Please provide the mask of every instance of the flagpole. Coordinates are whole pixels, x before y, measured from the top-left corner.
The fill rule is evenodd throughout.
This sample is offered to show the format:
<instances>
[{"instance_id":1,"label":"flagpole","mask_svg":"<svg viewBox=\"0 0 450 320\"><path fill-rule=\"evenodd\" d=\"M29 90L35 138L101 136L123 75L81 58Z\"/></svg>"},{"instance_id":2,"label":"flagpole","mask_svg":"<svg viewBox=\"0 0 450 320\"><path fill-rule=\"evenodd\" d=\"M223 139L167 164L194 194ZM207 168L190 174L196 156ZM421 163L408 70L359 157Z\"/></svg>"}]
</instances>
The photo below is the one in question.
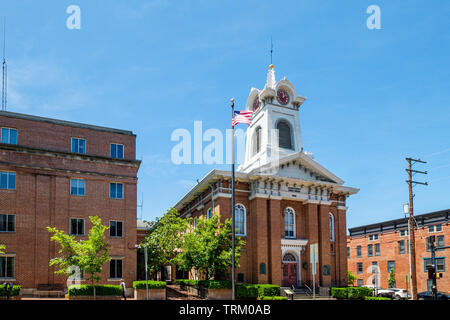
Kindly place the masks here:
<instances>
[{"instance_id":1,"label":"flagpole","mask_svg":"<svg viewBox=\"0 0 450 320\"><path fill-rule=\"evenodd\" d=\"M235 166L234 143L234 126L232 122L232 144L231 142L232 150L232 205L232 300L235 300ZM234 100L232 97L231 101L232 115L232 121L234 117Z\"/></svg>"}]
</instances>

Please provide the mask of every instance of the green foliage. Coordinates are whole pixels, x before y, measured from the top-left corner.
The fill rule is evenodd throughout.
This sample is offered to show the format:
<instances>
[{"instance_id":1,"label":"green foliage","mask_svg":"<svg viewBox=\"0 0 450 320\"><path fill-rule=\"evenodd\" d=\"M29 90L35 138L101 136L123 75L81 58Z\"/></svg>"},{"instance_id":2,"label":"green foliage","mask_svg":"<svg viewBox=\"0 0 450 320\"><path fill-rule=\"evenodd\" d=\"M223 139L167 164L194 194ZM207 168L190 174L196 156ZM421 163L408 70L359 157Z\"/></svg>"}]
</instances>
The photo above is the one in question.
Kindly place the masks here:
<instances>
[{"instance_id":1,"label":"green foliage","mask_svg":"<svg viewBox=\"0 0 450 320\"><path fill-rule=\"evenodd\" d=\"M363 300L392 300L391 298L383 297L373 297L367 296L363 298L365 299Z\"/></svg>"},{"instance_id":2,"label":"green foliage","mask_svg":"<svg viewBox=\"0 0 450 320\"><path fill-rule=\"evenodd\" d=\"M396 283L395 274L394 269L390 269L388 281L388 288L394 288Z\"/></svg>"},{"instance_id":3,"label":"green foliage","mask_svg":"<svg viewBox=\"0 0 450 320\"><path fill-rule=\"evenodd\" d=\"M331 289L331 296L337 299L345 299L348 297L347 288L333 287Z\"/></svg>"},{"instance_id":4,"label":"green foliage","mask_svg":"<svg viewBox=\"0 0 450 320\"><path fill-rule=\"evenodd\" d=\"M227 280L201 280L200 282L199 280L199 285L203 286L210 289L230 289L232 288L232 284L231 281Z\"/></svg>"},{"instance_id":5,"label":"green foliage","mask_svg":"<svg viewBox=\"0 0 450 320\"><path fill-rule=\"evenodd\" d=\"M148 288L151 289L165 289L166 287L166 282L164 281L148 281ZM138 289L145 289L147 288L146 281L134 281L133 284L133 288Z\"/></svg>"},{"instance_id":6,"label":"green foliage","mask_svg":"<svg viewBox=\"0 0 450 320\"><path fill-rule=\"evenodd\" d=\"M75 272L73 266L77 267L88 275L86 280L92 282L92 285L100 280L100 274L105 263L110 260L109 255L109 247L108 243L105 239L105 231L110 228L101 224L101 219L97 216L90 216L90 220L93 225L89 232L88 240L82 240L76 241L74 236L65 234L64 232L53 227L47 227L47 229L52 235L51 240L59 243L60 247L58 252L59 256L51 260L49 265L57 267L56 274L65 274L71 277ZM95 292L96 287L94 287L94 298Z\"/></svg>"},{"instance_id":7,"label":"green foliage","mask_svg":"<svg viewBox=\"0 0 450 320\"><path fill-rule=\"evenodd\" d=\"M337 299L364 299L364 297L371 296L373 295L373 290L372 288L362 287L332 287L331 290L331 296Z\"/></svg>"},{"instance_id":8,"label":"green foliage","mask_svg":"<svg viewBox=\"0 0 450 320\"><path fill-rule=\"evenodd\" d=\"M276 285L268 284L259 284L261 285L257 285L258 289L258 295L259 297L270 296L280 296L281 292L281 290L280 286Z\"/></svg>"},{"instance_id":9,"label":"green foliage","mask_svg":"<svg viewBox=\"0 0 450 320\"><path fill-rule=\"evenodd\" d=\"M95 294L99 296L121 296L123 292L123 288L118 285L95 285ZM68 292L69 296L94 296L94 286L90 285L73 285L68 288Z\"/></svg>"},{"instance_id":10,"label":"green foliage","mask_svg":"<svg viewBox=\"0 0 450 320\"><path fill-rule=\"evenodd\" d=\"M359 278L353 274L351 270L349 270L348 273L348 285L354 286L354 282Z\"/></svg>"},{"instance_id":11,"label":"green foliage","mask_svg":"<svg viewBox=\"0 0 450 320\"><path fill-rule=\"evenodd\" d=\"M17 285L14 285L11 292L10 296L18 296L20 294L21 286ZM4 287L1 284L0 289L0 296L2 297L6 297L7 295L7 293Z\"/></svg>"},{"instance_id":12,"label":"green foliage","mask_svg":"<svg viewBox=\"0 0 450 320\"><path fill-rule=\"evenodd\" d=\"M258 287L257 285L245 284L239 284L237 285L236 286L236 297L239 299L256 299L258 296Z\"/></svg>"},{"instance_id":13,"label":"green foliage","mask_svg":"<svg viewBox=\"0 0 450 320\"><path fill-rule=\"evenodd\" d=\"M184 239L184 234L192 218L181 218L179 213L174 209L172 208L161 218L154 224L150 234L146 236L141 245L147 247L148 253L148 270L151 274L155 274L159 271L161 267L169 265L174 265L176 262L177 253L182 246Z\"/></svg>"},{"instance_id":14,"label":"green foliage","mask_svg":"<svg viewBox=\"0 0 450 320\"><path fill-rule=\"evenodd\" d=\"M179 266L184 270L189 270L194 269L205 273L208 279L222 279L228 276L228 270L231 266L232 254L232 223L231 219L227 219L224 224L220 222L220 216L215 214L209 219L198 219L195 228L191 228L188 232L185 233L180 253L177 260ZM235 267L239 267L239 260L241 252L241 247L246 243L240 238L236 236L235 243Z\"/></svg>"},{"instance_id":15,"label":"green foliage","mask_svg":"<svg viewBox=\"0 0 450 320\"><path fill-rule=\"evenodd\" d=\"M259 300L288 300L288 298L283 296L264 296Z\"/></svg>"},{"instance_id":16,"label":"green foliage","mask_svg":"<svg viewBox=\"0 0 450 320\"><path fill-rule=\"evenodd\" d=\"M6 246L1 244L0 245L0 254L4 254L6 249Z\"/></svg>"}]
</instances>

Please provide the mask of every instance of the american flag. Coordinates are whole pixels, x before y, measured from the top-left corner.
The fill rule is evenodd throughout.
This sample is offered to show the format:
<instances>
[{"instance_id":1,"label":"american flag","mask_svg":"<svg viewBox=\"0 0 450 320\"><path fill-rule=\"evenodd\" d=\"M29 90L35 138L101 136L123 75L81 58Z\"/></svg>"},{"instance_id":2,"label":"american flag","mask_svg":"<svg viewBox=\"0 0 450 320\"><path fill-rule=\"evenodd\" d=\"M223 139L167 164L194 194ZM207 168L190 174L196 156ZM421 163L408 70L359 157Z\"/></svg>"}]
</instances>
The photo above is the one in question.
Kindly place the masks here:
<instances>
[{"instance_id":1,"label":"american flag","mask_svg":"<svg viewBox=\"0 0 450 320\"><path fill-rule=\"evenodd\" d=\"M234 111L234 116L232 120L232 127L233 127L237 124L242 123L246 123L249 125L250 125L253 112L251 111Z\"/></svg>"}]
</instances>

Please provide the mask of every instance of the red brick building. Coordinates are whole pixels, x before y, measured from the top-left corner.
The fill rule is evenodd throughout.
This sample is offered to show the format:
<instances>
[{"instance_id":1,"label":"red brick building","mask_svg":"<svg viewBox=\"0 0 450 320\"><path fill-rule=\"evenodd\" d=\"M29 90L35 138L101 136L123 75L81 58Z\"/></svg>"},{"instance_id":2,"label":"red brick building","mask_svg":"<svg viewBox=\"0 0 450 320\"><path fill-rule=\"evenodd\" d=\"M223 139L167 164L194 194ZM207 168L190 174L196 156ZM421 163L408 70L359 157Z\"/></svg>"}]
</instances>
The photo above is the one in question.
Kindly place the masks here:
<instances>
[{"instance_id":1,"label":"red brick building","mask_svg":"<svg viewBox=\"0 0 450 320\"><path fill-rule=\"evenodd\" d=\"M120 278L124 278L129 288L135 278L136 268L136 203L137 173L141 162L135 158L136 136L130 131L121 130L2 111L0 111L0 173L1 177L0 190L0 243L6 244L6 253L0 256L0 281L8 280L22 286L25 293L32 293L39 284L66 284L66 278L54 274L54 268L49 267L49 262L57 253L57 246L51 241L46 226L53 226L75 236L78 239L86 239L91 225L89 216L98 215L104 224L110 226L106 236L111 246L110 256L114 259L104 267L101 283L116 284Z\"/></svg>"},{"instance_id":2,"label":"red brick building","mask_svg":"<svg viewBox=\"0 0 450 320\"><path fill-rule=\"evenodd\" d=\"M311 154L303 152L298 111L305 98L300 97L292 84L285 78L276 82L272 65L268 73L266 86L261 90L252 88L245 109L254 111L252 123L248 128L245 161L236 171L236 235L243 238L246 242L240 260L240 268L236 271L237 281L249 283L269 283L286 286L291 285L298 287L312 284L310 257L310 244L318 244L318 259L316 284L324 287L347 284L346 235L346 198L359 190L343 186L343 181L313 160ZM174 206L185 217L207 218L213 212L220 214L222 218L231 218L231 171L212 170Z\"/></svg>"},{"instance_id":3,"label":"red brick building","mask_svg":"<svg viewBox=\"0 0 450 320\"><path fill-rule=\"evenodd\" d=\"M388 288L389 269L394 269L397 288L410 289L409 274L410 270L409 253L408 219L404 218L374 224L350 228L347 243L348 270L358 277L357 285L372 285L375 275L372 266L378 267L378 279L379 287ZM432 235L436 236L436 246L448 246L448 239L450 239L450 210L444 210L415 216L416 224L415 234L416 252L416 272L418 292L428 291L430 284L425 266L431 262L431 253L427 247L427 238ZM437 272L442 272L444 276L437 280L437 289L442 292L450 293L450 280L445 266L448 261L449 249L435 252Z\"/></svg>"}]
</instances>

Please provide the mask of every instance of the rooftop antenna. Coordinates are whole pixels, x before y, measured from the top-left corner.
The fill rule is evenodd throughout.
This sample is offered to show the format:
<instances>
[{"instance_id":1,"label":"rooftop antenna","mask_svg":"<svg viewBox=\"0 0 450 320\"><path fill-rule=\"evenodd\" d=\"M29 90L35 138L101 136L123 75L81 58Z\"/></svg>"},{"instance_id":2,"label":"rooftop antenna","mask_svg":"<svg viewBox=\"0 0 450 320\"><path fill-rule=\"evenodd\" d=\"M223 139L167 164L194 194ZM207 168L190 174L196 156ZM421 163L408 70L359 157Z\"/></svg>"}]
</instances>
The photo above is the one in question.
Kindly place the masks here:
<instances>
[{"instance_id":1,"label":"rooftop antenna","mask_svg":"<svg viewBox=\"0 0 450 320\"><path fill-rule=\"evenodd\" d=\"M270 63L272 66L273 63L272 62L273 48L272 35L271 38L271 43L270 58Z\"/></svg>"},{"instance_id":2,"label":"rooftop antenna","mask_svg":"<svg viewBox=\"0 0 450 320\"><path fill-rule=\"evenodd\" d=\"M140 207L141 211L140 221L141 220L142 222L143 212L143 194L142 192L141 203L141 204L136 207Z\"/></svg>"},{"instance_id":3,"label":"rooftop antenna","mask_svg":"<svg viewBox=\"0 0 450 320\"><path fill-rule=\"evenodd\" d=\"M4 17L3 26L3 51L2 72L2 111L6 111L7 103L7 67L5 55L6 39L6 17Z\"/></svg>"}]
</instances>

